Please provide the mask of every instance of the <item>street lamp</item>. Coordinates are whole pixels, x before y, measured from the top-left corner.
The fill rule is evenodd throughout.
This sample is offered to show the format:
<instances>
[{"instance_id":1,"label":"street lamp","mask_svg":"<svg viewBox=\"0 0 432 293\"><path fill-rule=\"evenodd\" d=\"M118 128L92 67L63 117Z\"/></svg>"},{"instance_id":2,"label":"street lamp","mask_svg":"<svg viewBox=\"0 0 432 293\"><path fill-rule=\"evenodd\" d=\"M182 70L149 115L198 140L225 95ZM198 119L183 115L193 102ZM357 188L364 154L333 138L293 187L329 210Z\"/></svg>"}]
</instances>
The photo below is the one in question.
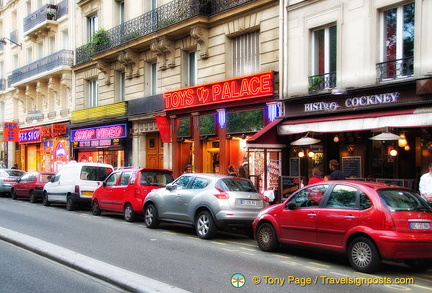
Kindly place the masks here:
<instances>
[{"instance_id":1,"label":"street lamp","mask_svg":"<svg viewBox=\"0 0 432 293\"><path fill-rule=\"evenodd\" d=\"M12 43L18 46L22 49L22 44L20 43L18 43L6 37L4 37L0 39L0 42L4 44L4 45L8 45L7 44L6 40L8 40Z\"/></svg>"}]
</instances>

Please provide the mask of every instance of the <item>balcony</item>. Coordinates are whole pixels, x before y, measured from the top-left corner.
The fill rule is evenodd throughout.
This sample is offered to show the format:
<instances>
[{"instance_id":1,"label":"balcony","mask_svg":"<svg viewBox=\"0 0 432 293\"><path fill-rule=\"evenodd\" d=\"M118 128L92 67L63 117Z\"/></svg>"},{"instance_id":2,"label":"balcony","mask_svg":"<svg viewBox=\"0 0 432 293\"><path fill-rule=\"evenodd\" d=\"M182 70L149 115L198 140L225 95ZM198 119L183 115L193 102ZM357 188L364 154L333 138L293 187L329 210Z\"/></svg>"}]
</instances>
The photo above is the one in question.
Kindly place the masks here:
<instances>
[{"instance_id":1,"label":"balcony","mask_svg":"<svg viewBox=\"0 0 432 293\"><path fill-rule=\"evenodd\" d=\"M379 82L395 80L405 78L412 77L414 74L414 57L409 57L407 58L403 58L395 60L378 63L376 64L378 72L378 76L377 81Z\"/></svg>"},{"instance_id":2,"label":"balcony","mask_svg":"<svg viewBox=\"0 0 432 293\"><path fill-rule=\"evenodd\" d=\"M57 5L47 4L41 7L41 8L24 18L24 35L29 37L30 39L34 41L40 36L45 36L56 31L58 24L58 19L59 19L68 13L68 1L64 0Z\"/></svg>"},{"instance_id":3,"label":"balcony","mask_svg":"<svg viewBox=\"0 0 432 293\"><path fill-rule=\"evenodd\" d=\"M6 79L2 78L0 80L0 91L5 91L7 88L6 83Z\"/></svg>"},{"instance_id":4,"label":"balcony","mask_svg":"<svg viewBox=\"0 0 432 293\"><path fill-rule=\"evenodd\" d=\"M103 32L104 36L96 41L91 42L76 49L76 65L90 61L93 55L103 52L139 38L146 36L158 31L175 25L198 16L207 16L224 11L249 2L253 2L253 0L216 0L212 1L202 0L174 0L142 15L126 22L120 25ZM190 30L190 24L187 28ZM178 30L176 35L179 35Z\"/></svg>"},{"instance_id":5,"label":"balcony","mask_svg":"<svg viewBox=\"0 0 432 293\"><path fill-rule=\"evenodd\" d=\"M22 81L36 76L44 73L48 73L52 71L57 68L61 68L63 66L73 66L73 51L69 50L62 50L55 53L13 71L9 79L9 85L13 85Z\"/></svg>"},{"instance_id":6,"label":"balcony","mask_svg":"<svg viewBox=\"0 0 432 293\"><path fill-rule=\"evenodd\" d=\"M318 93L323 91L327 91L328 89L332 89L336 87L336 72L329 72L331 73L326 73L318 75L309 76L309 94Z\"/></svg>"}]
</instances>

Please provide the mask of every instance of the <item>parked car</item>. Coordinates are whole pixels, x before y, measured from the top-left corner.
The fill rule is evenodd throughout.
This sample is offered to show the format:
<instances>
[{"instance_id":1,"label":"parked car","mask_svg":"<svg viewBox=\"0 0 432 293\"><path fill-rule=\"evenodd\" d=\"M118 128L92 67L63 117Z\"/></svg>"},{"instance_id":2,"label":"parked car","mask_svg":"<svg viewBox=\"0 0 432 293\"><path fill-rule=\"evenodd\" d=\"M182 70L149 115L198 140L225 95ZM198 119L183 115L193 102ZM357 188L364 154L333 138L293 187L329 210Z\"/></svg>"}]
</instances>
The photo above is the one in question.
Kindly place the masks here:
<instances>
[{"instance_id":1,"label":"parked car","mask_svg":"<svg viewBox=\"0 0 432 293\"><path fill-rule=\"evenodd\" d=\"M260 212L253 224L256 239L260 248L265 251L274 251L282 243L295 244L311 247L317 250L328 250L345 253L348 257L351 266L358 271L370 273L379 269L382 261L387 260L403 262L416 269L426 269L432 265L432 208L415 192L406 188L375 183L348 181L326 181L304 187L289 197L282 203L274 205Z\"/></svg>"},{"instance_id":2,"label":"parked car","mask_svg":"<svg viewBox=\"0 0 432 293\"><path fill-rule=\"evenodd\" d=\"M16 183L16 180L24 174L26 173L25 171L16 169L0 169L0 196L4 196L11 193L12 186Z\"/></svg>"},{"instance_id":3,"label":"parked car","mask_svg":"<svg viewBox=\"0 0 432 293\"><path fill-rule=\"evenodd\" d=\"M219 227L238 227L251 229L251 225L260 210L267 205L250 180L238 177L210 174L187 173L177 178L173 183L169 184L164 188L152 190L147 196L143 207L146 226L150 228L156 228L161 221L173 222L189 224L194 226L197 234L200 238L207 239L214 237Z\"/></svg>"},{"instance_id":4,"label":"parked car","mask_svg":"<svg viewBox=\"0 0 432 293\"><path fill-rule=\"evenodd\" d=\"M53 176L49 182L45 184L42 199L43 205L48 206L53 202L58 203L65 203L67 210L74 210L77 205L90 205L94 190L101 185L108 175L113 172L113 168L110 164L94 163L89 163L70 163L66 165Z\"/></svg>"},{"instance_id":5,"label":"parked car","mask_svg":"<svg viewBox=\"0 0 432 293\"><path fill-rule=\"evenodd\" d=\"M121 168L109 175L102 185L96 189L93 195L91 204L93 215L100 215L102 211L122 213L125 220L130 222L135 220L138 215L142 215L143 211L143 202L148 193L154 189L164 187L173 181L172 171L164 169L138 168Z\"/></svg>"},{"instance_id":6,"label":"parked car","mask_svg":"<svg viewBox=\"0 0 432 293\"><path fill-rule=\"evenodd\" d=\"M11 191L12 199L16 199L22 197L29 198L30 202L35 203L38 199L42 199L43 189L46 183L50 181L51 177L56 174L53 172L28 172L23 175L20 178L16 179L16 183L13 186Z\"/></svg>"}]
</instances>

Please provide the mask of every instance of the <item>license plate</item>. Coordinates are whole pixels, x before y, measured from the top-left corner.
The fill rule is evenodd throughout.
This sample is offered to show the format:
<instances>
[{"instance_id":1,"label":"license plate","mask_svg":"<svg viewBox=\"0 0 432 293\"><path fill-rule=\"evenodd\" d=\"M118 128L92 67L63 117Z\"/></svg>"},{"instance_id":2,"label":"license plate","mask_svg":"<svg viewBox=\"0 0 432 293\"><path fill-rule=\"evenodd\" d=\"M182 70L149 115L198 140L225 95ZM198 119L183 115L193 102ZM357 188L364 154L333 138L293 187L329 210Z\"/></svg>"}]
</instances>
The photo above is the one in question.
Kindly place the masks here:
<instances>
[{"instance_id":1,"label":"license plate","mask_svg":"<svg viewBox=\"0 0 432 293\"><path fill-rule=\"evenodd\" d=\"M250 205L257 206L258 204L258 202L254 200L240 200L240 204L243 205Z\"/></svg>"},{"instance_id":2,"label":"license plate","mask_svg":"<svg viewBox=\"0 0 432 293\"><path fill-rule=\"evenodd\" d=\"M83 190L82 195L88 196L92 196L93 194L93 192L89 191L84 191Z\"/></svg>"},{"instance_id":3,"label":"license plate","mask_svg":"<svg viewBox=\"0 0 432 293\"><path fill-rule=\"evenodd\" d=\"M410 228L413 229L430 229L430 223L424 222L410 222Z\"/></svg>"}]
</instances>

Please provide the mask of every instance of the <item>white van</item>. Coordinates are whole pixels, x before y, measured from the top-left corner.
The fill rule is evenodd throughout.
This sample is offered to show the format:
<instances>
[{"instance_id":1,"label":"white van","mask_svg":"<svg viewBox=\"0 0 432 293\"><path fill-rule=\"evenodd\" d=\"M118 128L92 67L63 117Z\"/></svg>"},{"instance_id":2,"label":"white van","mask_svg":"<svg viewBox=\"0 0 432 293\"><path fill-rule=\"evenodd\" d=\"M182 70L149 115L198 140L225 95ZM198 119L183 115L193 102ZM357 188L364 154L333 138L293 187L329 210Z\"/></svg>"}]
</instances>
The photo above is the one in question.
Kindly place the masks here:
<instances>
[{"instance_id":1,"label":"white van","mask_svg":"<svg viewBox=\"0 0 432 293\"><path fill-rule=\"evenodd\" d=\"M43 205L47 206L51 203L66 203L67 210L74 210L78 204L86 205L90 205L91 199L94 191L102 182L114 169L111 165L99 163L69 163L59 170L56 175L51 178L51 181L45 184L43 192Z\"/></svg>"}]
</instances>

